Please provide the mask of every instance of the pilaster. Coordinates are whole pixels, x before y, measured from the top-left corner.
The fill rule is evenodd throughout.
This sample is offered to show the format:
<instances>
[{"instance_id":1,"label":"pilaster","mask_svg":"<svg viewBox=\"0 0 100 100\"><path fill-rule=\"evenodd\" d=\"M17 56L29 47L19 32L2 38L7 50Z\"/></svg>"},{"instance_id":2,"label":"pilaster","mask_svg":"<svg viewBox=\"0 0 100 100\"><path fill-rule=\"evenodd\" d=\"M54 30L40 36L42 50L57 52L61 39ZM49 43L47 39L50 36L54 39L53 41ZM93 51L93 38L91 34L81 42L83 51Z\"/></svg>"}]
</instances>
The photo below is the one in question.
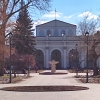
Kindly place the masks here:
<instances>
[{"instance_id":1,"label":"pilaster","mask_svg":"<svg viewBox=\"0 0 100 100\"><path fill-rule=\"evenodd\" d=\"M63 66L65 70L66 67L66 54L67 54L66 50L67 48L65 44L64 43L63 49L64 53L63 51L63 61L64 65Z\"/></svg>"}]
</instances>

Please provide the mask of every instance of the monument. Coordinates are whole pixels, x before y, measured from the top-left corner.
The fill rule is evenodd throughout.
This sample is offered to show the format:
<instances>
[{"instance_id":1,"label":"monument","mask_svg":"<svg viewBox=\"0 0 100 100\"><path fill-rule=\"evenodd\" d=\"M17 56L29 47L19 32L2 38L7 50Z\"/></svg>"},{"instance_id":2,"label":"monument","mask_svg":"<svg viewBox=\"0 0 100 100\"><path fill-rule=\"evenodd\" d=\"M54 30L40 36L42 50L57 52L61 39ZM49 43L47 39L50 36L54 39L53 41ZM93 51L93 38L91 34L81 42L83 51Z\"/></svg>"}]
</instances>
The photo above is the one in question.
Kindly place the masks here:
<instances>
[{"instance_id":1,"label":"monument","mask_svg":"<svg viewBox=\"0 0 100 100\"><path fill-rule=\"evenodd\" d=\"M51 73L52 73L56 72L56 64L60 62L53 60L49 62L51 65Z\"/></svg>"}]
</instances>

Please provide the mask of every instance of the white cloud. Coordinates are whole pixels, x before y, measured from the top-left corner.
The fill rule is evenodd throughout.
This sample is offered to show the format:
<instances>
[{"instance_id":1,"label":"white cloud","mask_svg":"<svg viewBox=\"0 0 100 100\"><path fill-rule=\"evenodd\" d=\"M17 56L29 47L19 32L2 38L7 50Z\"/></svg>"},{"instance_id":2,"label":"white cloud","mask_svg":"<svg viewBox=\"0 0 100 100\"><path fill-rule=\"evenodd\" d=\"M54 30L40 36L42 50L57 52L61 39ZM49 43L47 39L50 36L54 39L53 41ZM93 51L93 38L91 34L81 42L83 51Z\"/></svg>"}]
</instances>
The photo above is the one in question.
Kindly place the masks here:
<instances>
[{"instance_id":1,"label":"white cloud","mask_svg":"<svg viewBox=\"0 0 100 100\"><path fill-rule=\"evenodd\" d=\"M97 26L96 31L100 31L100 27L98 27Z\"/></svg>"},{"instance_id":2,"label":"white cloud","mask_svg":"<svg viewBox=\"0 0 100 100\"><path fill-rule=\"evenodd\" d=\"M34 22L33 26L35 29L36 26L47 22L47 21L42 20L38 20Z\"/></svg>"},{"instance_id":3,"label":"white cloud","mask_svg":"<svg viewBox=\"0 0 100 100\"><path fill-rule=\"evenodd\" d=\"M35 29L34 34L36 37L36 26L47 22L48 21L40 20L36 20L38 21L34 21L33 28Z\"/></svg>"},{"instance_id":4,"label":"white cloud","mask_svg":"<svg viewBox=\"0 0 100 100\"><path fill-rule=\"evenodd\" d=\"M46 14L45 13L42 17L46 19L47 19L47 18L52 20L53 19L56 17L56 19L63 20L64 21L68 20L67 21L71 19L74 15L75 14L67 16L60 12L51 11L50 13Z\"/></svg>"},{"instance_id":5,"label":"white cloud","mask_svg":"<svg viewBox=\"0 0 100 100\"><path fill-rule=\"evenodd\" d=\"M45 14L42 16L45 18L55 18L56 15L56 19L57 18L61 17L62 13L53 11L49 12L51 13Z\"/></svg>"},{"instance_id":6,"label":"white cloud","mask_svg":"<svg viewBox=\"0 0 100 100\"><path fill-rule=\"evenodd\" d=\"M69 19L73 17L75 15L72 15L68 16L64 16L65 19Z\"/></svg>"},{"instance_id":7,"label":"white cloud","mask_svg":"<svg viewBox=\"0 0 100 100\"><path fill-rule=\"evenodd\" d=\"M99 16L92 13L88 11L87 12L83 12L83 13L78 15L78 17L81 17L88 16L89 21L91 19L97 19Z\"/></svg>"}]
</instances>

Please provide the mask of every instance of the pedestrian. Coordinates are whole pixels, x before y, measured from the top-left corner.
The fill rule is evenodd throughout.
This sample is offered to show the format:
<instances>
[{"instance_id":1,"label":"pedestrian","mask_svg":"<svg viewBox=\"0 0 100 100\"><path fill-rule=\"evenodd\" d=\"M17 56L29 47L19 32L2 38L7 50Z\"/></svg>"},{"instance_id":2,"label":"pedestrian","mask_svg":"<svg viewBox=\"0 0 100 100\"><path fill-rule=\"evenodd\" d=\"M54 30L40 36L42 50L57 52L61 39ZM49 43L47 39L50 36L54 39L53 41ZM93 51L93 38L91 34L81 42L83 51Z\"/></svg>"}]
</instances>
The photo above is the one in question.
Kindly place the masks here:
<instances>
[{"instance_id":1,"label":"pedestrian","mask_svg":"<svg viewBox=\"0 0 100 100\"><path fill-rule=\"evenodd\" d=\"M5 67L4 69L4 74L8 74L8 73Z\"/></svg>"},{"instance_id":2,"label":"pedestrian","mask_svg":"<svg viewBox=\"0 0 100 100\"><path fill-rule=\"evenodd\" d=\"M23 67L23 74L26 74L26 71Z\"/></svg>"},{"instance_id":3,"label":"pedestrian","mask_svg":"<svg viewBox=\"0 0 100 100\"><path fill-rule=\"evenodd\" d=\"M37 74L37 72L38 68L35 64L35 68Z\"/></svg>"}]
</instances>

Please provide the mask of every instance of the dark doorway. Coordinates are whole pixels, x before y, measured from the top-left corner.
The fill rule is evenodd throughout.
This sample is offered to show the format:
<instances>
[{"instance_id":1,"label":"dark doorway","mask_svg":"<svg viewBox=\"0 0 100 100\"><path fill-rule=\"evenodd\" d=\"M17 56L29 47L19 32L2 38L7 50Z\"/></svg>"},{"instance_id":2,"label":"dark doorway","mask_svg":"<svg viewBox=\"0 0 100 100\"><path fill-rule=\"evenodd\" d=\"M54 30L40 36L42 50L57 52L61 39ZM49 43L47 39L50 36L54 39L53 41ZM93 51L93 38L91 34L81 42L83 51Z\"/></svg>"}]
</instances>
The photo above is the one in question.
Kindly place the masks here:
<instances>
[{"instance_id":1,"label":"dark doorway","mask_svg":"<svg viewBox=\"0 0 100 100\"><path fill-rule=\"evenodd\" d=\"M44 69L44 55L42 50L37 50L37 54L36 58L37 62L37 67L40 69Z\"/></svg>"},{"instance_id":2,"label":"dark doorway","mask_svg":"<svg viewBox=\"0 0 100 100\"><path fill-rule=\"evenodd\" d=\"M58 50L53 50L51 54L51 60L54 60L59 62L60 63L56 64L56 69L62 69L61 64L61 52Z\"/></svg>"},{"instance_id":3,"label":"dark doorway","mask_svg":"<svg viewBox=\"0 0 100 100\"><path fill-rule=\"evenodd\" d=\"M93 59L92 55L88 55L88 67L89 69L93 69Z\"/></svg>"},{"instance_id":4,"label":"dark doorway","mask_svg":"<svg viewBox=\"0 0 100 100\"><path fill-rule=\"evenodd\" d=\"M71 51L70 49L69 56L69 67L72 68L78 68L79 69L80 68L79 63L79 54L77 50L76 49L72 49Z\"/></svg>"}]
</instances>

